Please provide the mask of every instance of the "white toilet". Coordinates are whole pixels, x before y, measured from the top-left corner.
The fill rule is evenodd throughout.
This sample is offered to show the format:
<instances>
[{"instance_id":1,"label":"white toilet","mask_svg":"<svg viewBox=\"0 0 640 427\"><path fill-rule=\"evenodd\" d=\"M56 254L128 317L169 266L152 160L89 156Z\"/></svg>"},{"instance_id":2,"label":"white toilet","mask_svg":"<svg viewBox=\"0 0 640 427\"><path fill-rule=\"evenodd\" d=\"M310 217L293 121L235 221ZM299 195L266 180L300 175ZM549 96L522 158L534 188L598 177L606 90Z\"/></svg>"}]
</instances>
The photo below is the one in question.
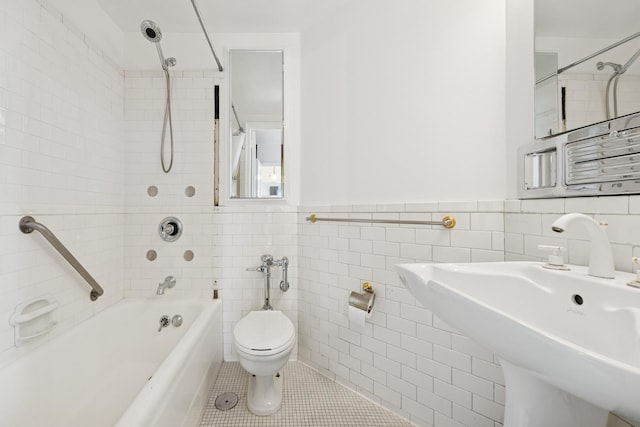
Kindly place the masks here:
<instances>
[{"instance_id":1,"label":"white toilet","mask_svg":"<svg viewBox=\"0 0 640 427\"><path fill-rule=\"evenodd\" d=\"M295 344L295 330L291 320L280 311L262 310L260 311L252 311L238 322L235 327L233 333L235 349L242 367L252 375L249 382L247 401L249 409L254 414L263 416L272 414L278 411L282 402L282 376L278 371L285 365Z\"/></svg>"}]
</instances>

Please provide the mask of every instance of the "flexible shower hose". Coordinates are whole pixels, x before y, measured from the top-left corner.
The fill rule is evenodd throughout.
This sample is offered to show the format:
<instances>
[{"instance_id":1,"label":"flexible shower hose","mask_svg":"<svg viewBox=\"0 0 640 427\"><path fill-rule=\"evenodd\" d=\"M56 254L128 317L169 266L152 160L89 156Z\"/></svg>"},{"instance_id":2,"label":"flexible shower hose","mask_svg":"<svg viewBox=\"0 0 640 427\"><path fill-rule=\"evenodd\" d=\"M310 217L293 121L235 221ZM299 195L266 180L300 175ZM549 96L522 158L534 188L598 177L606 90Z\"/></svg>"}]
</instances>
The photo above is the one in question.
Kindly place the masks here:
<instances>
[{"instance_id":1,"label":"flexible shower hose","mask_svg":"<svg viewBox=\"0 0 640 427\"><path fill-rule=\"evenodd\" d=\"M167 69L163 68L165 73L166 83L166 103L163 124L161 142L161 165L164 173L169 173L172 169L174 153L174 142L172 125L171 102L170 77ZM170 144L170 159L168 167L165 164L164 151L167 123L169 124Z\"/></svg>"}]
</instances>

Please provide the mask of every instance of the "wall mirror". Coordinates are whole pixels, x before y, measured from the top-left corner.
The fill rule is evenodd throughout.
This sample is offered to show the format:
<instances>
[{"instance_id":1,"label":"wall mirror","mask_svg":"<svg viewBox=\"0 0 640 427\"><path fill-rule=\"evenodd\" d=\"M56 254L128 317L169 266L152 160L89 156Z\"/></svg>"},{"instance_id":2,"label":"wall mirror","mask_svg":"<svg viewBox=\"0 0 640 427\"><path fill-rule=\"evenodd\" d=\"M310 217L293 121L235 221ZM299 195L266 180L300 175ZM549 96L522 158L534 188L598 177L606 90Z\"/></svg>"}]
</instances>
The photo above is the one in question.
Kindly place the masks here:
<instances>
[{"instance_id":1,"label":"wall mirror","mask_svg":"<svg viewBox=\"0 0 640 427\"><path fill-rule=\"evenodd\" d=\"M640 14L640 3L636 0L535 0L535 137L539 139L640 111L640 23L637 19Z\"/></svg>"},{"instance_id":2,"label":"wall mirror","mask_svg":"<svg viewBox=\"0 0 640 427\"><path fill-rule=\"evenodd\" d=\"M230 101L229 109L230 173L230 198L272 199L284 197L284 135L283 50L256 50L234 49L229 51Z\"/></svg>"}]
</instances>

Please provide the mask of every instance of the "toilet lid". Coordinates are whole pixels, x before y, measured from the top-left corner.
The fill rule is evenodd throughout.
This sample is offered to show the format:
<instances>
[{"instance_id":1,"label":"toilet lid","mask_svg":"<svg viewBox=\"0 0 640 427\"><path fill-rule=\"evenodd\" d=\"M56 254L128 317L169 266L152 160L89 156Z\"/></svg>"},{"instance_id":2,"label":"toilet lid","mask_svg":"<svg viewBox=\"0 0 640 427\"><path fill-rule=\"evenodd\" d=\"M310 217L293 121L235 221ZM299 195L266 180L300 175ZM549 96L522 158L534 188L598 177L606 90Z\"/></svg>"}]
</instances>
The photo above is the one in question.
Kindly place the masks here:
<instances>
[{"instance_id":1,"label":"toilet lid","mask_svg":"<svg viewBox=\"0 0 640 427\"><path fill-rule=\"evenodd\" d=\"M295 331L292 322L280 311L266 311L252 311L237 323L233 332L235 344L241 347L246 351L257 352L262 352L271 354L276 353L279 349L284 348L291 344L295 337Z\"/></svg>"}]
</instances>

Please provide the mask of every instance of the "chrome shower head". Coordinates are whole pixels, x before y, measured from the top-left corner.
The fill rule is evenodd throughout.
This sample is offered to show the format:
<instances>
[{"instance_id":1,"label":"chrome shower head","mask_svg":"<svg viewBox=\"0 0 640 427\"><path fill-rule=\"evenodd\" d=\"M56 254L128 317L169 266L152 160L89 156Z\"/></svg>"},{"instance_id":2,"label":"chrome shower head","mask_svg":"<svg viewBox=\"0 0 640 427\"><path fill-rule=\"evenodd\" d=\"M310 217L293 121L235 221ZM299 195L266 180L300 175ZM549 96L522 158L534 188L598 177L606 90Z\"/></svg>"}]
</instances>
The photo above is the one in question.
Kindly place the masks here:
<instances>
[{"instance_id":1,"label":"chrome shower head","mask_svg":"<svg viewBox=\"0 0 640 427\"><path fill-rule=\"evenodd\" d=\"M141 31L144 37L151 42L155 44L158 54L162 68L166 71L168 67L172 67L176 65L176 58L170 57L165 59L162 49L160 45L160 41L162 38L162 34L160 28L156 24L156 23L150 20L143 20L140 26Z\"/></svg>"},{"instance_id":2,"label":"chrome shower head","mask_svg":"<svg viewBox=\"0 0 640 427\"><path fill-rule=\"evenodd\" d=\"M151 42L157 43L161 40L162 36L161 30L156 24L156 23L150 20L143 20L140 26L141 31L144 37Z\"/></svg>"}]
</instances>

